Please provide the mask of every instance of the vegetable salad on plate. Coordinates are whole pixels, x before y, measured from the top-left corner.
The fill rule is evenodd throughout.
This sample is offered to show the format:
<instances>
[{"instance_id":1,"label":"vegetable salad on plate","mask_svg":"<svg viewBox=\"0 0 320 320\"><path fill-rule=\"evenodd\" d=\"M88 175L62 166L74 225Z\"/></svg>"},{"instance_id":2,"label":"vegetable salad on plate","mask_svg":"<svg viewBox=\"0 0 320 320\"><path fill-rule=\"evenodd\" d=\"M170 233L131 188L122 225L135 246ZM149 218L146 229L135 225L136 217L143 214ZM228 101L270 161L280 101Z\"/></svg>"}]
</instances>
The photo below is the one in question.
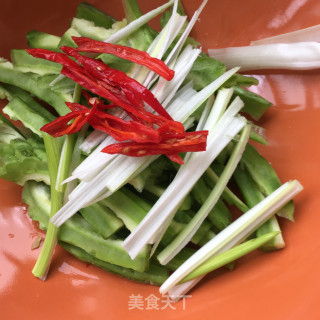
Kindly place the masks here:
<instances>
[{"instance_id":1,"label":"vegetable salad on plate","mask_svg":"<svg viewBox=\"0 0 320 320\"><path fill-rule=\"evenodd\" d=\"M203 2L190 18L186 16L181 2L172 0L143 15L136 0L123 0L125 19L118 21L87 3L80 3L68 29L61 37L39 31L27 32L28 49L11 49L11 61L1 58L0 63L0 98L9 100L0 117L0 178L11 181L23 186L23 200L28 206L28 215L47 233L43 244L38 241L34 247L41 246L41 252L32 272L38 278L45 280L57 242L69 252L81 260L132 280L159 285L161 294L168 293L173 300L177 300L185 294L208 273L220 267L234 268L236 260L258 248L267 251L278 250L285 246L278 221L280 217L293 220L294 205L291 199L303 189L297 179L281 183L273 167L257 150L256 144L268 144L264 130L257 122L272 104L255 93L248 91L248 87L258 85L258 79L239 73L242 63L248 68L258 68L255 64L247 63L240 53L234 56L231 49L211 49L207 55L199 43L189 35L207 1ZM161 31L149 27L147 22L160 15ZM240 49L258 56L260 48L253 46ZM271 65L261 60L263 69Z\"/></svg>"}]
</instances>

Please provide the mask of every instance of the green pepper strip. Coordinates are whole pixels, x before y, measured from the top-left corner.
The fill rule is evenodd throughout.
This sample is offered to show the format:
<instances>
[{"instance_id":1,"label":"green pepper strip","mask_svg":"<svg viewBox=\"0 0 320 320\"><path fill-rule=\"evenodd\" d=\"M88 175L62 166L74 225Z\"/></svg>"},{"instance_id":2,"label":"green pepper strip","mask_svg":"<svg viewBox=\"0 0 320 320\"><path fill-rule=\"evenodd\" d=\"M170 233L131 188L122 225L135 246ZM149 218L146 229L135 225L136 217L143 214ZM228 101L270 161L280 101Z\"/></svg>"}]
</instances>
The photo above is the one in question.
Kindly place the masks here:
<instances>
[{"instance_id":1,"label":"green pepper strip","mask_svg":"<svg viewBox=\"0 0 320 320\"><path fill-rule=\"evenodd\" d=\"M47 156L51 187L51 206L50 217L52 217L60 208L62 204L63 193L56 190L54 186L56 185L56 180L59 164L60 146L58 141L49 135L45 134L43 136ZM56 243L58 228L51 223L49 225L44 243L37 261L32 271L35 276L43 280L45 279L48 271L48 266L50 262Z\"/></svg>"},{"instance_id":2,"label":"green pepper strip","mask_svg":"<svg viewBox=\"0 0 320 320\"><path fill-rule=\"evenodd\" d=\"M184 278L182 279L180 283L183 283L198 277L204 275L225 265L237 259L254 250L258 248L272 239L277 236L281 232L271 232L258 238L252 239L241 244L227 251L215 256L212 258L204 262L204 263L194 270Z\"/></svg>"}]
</instances>

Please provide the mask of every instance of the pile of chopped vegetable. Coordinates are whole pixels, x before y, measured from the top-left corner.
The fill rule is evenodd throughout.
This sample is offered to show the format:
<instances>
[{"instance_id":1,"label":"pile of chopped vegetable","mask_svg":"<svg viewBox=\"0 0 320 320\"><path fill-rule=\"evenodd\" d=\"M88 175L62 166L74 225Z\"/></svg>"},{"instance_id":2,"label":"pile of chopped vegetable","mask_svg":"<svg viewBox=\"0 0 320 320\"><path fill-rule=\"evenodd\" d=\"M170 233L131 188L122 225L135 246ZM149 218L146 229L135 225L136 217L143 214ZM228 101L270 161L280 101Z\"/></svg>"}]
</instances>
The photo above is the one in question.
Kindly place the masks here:
<instances>
[{"instance_id":1,"label":"pile of chopped vegetable","mask_svg":"<svg viewBox=\"0 0 320 320\"><path fill-rule=\"evenodd\" d=\"M225 64L205 54L189 34L207 1L204 1L188 23L181 2L172 0L143 16L135 0L122 0L126 18L120 22L86 3L80 3L69 29L60 37L34 30L27 34L29 48L25 50L12 50L12 62L0 58L0 97L9 101L2 111L12 120L20 120L24 127L16 126L0 113L0 178L12 181L23 186L23 200L29 207L28 214L47 234L33 272L36 277L45 279L57 240L69 252L80 259L132 280L161 285L160 293L169 293L172 299L177 299L187 292L209 272L223 266L233 269L236 259L258 248L268 251L282 249L285 245L278 222L278 216L293 220L294 207L292 199L302 188L296 179L282 184L269 162L261 156L250 141L267 144L263 129L253 122L261 118L271 103L244 88L258 83L257 79L237 73L240 67L224 57L227 51L211 50L210 55L221 58L234 68L227 71ZM148 21L161 13L162 31L158 32L147 25ZM233 221L232 213L235 208L243 214ZM261 49L252 47L254 54Z\"/></svg>"}]
</instances>

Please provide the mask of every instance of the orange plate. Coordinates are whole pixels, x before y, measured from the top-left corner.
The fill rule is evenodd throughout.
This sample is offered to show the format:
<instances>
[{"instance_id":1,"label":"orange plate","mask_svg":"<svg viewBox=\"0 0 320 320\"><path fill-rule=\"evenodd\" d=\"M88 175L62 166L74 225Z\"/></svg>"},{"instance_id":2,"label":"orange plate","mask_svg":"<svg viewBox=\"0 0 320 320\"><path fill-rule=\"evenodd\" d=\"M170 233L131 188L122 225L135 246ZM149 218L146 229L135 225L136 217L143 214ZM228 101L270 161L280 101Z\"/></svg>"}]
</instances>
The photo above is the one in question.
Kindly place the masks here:
<instances>
[{"instance_id":1,"label":"orange plate","mask_svg":"<svg viewBox=\"0 0 320 320\"><path fill-rule=\"evenodd\" d=\"M274 105L267 113L261 123L266 128L270 146L258 148L274 166L282 181L297 178L306 188L296 199L296 222L281 221L287 247L279 252L263 254L258 253L241 260L233 272L218 272L208 276L192 293L192 298L187 298L184 306L182 302L170 305L158 300L159 310L147 310L147 301L152 293L160 299L157 287L135 283L102 271L95 267L79 262L60 248L56 250L48 280L44 282L34 278L30 273L40 250L30 250L34 237L40 232L26 215L26 207L21 201L21 187L1 180L0 187L0 294L1 319L142 319L151 317L155 319L280 319L320 319L319 297L320 287L320 275L318 269L320 262L319 212L320 202L319 196L320 154L318 145L320 110L320 72L277 72L259 72L260 85L252 89L272 101ZM193 32L194 37L203 44L203 48L247 45L252 40L315 25L320 21L319 0L277 0L267 1L245 0L240 1L230 0L217 1L210 0ZM5 1L1 5L0 17L1 55L8 57L10 48L25 48L25 32L34 29L61 35L74 15L78 0L36 1ZM119 19L123 17L120 0L91 0L93 4ZM145 300L141 310L129 310L130 295L139 295ZM200 0L185 0L185 7L189 15L200 5ZM140 1L143 12L152 9L164 1Z\"/></svg>"}]
</instances>

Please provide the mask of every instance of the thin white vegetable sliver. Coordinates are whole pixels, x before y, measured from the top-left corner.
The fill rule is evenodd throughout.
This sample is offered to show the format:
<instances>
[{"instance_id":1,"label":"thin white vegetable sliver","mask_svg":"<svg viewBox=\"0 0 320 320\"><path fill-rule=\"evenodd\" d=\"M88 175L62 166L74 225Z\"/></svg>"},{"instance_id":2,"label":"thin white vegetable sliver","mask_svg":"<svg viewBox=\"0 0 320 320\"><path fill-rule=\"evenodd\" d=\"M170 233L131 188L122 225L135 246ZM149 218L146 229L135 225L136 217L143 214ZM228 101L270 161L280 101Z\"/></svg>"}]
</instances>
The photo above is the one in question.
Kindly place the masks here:
<instances>
[{"instance_id":1,"label":"thin white vegetable sliver","mask_svg":"<svg viewBox=\"0 0 320 320\"><path fill-rule=\"evenodd\" d=\"M214 138L212 138L212 144L207 146L207 152L194 153L188 162L188 164L181 167L172 183L168 187L136 229L125 239L122 245L131 257L134 259L142 249L159 230L164 223L169 219L171 219L174 211L177 206L190 190L206 169L214 159L238 132L243 128L245 121L231 117L224 122L225 126L219 126L220 131L215 131ZM211 148L213 144L215 148Z\"/></svg>"},{"instance_id":2,"label":"thin white vegetable sliver","mask_svg":"<svg viewBox=\"0 0 320 320\"><path fill-rule=\"evenodd\" d=\"M185 104L179 109L172 110L170 105L167 109L168 113L175 119L178 121L183 122L206 100L225 82L234 74L239 70L239 67L235 67L222 75L210 84L196 94Z\"/></svg>"},{"instance_id":3,"label":"thin white vegetable sliver","mask_svg":"<svg viewBox=\"0 0 320 320\"><path fill-rule=\"evenodd\" d=\"M316 25L314 26L297 30L295 31L282 34L253 41L250 42L250 45L257 45L266 44L281 43L302 42L313 41L320 42L320 25Z\"/></svg>"},{"instance_id":4,"label":"thin white vegetable sliver","mask_svg":"<svg viewBox=\"0 0 320 320\"><path fill-rule=\"evenodd\" d=\"M175 46L169 54L165 61L166 64L172 69L174 68L176 61L185 42L187 38L198 18L201 12L206 4L208 0L204 0L200 6L195 12L192 18L178 41ZM158 77L156 74L149 82L147 85L149 89L150 87Z\"/></svg>"},{"instance_id":5,"label":"thin white vegetable sliver","mask_svg":"<svg viewBox=\"0 0 320 320\"><path fill-rule=\"evenodd\" d=\"M222 88L224 89L220 89L217 95L214 106L214 112L211 112L206 123L203 127L202 130L212 130L216 125L218 121L221 117L225 111L230 100L232 96L234 90L231 88L225 89L227 88ZM208 127L209 124L212 127Z\"/></svg>"},{"instance_id":6,"label":"thin white vegetable sliver","mask_svg":"<svg viewBox=\"0 0 320 320\"><path fill-rule=\"evenodd\" d=\"M174 22L174 27L170 35L169 33L170 21L164 27L154 40L146 52L151 56L156 58L161 59L163 54L163 46L166 45L165 52L167 49L174 40L183 26L186 19L186 16L180 16L176 12ZM137 65L132 70L132 76L133 78L147 87L148 83L151 79L153 73L147 68L143 66ZM152 75L149 77L150 73Z\"/></svg>"},{"instance_id":7,"label":"thin white vegetable sliver","mask_svg":"<svg viewBox=\"0 0 320 320\"><path fill-rule=\"evenodd\" d=\"M316 42L299 42L295 43L289 43L269 44L253 46L238 47L234 47L219 49L209 49L208 51L210 56L226 64L227 68L231 68L236 65L240 65L242 70L275 69L309 70L313 69L320 68L320 44Z\"/></svg>"},{"instance_id":8,"label":"thin white vegetable sliver","mask_svg":"<svg viewBox=\"0 0 320 320\"><path fill-rule=\"evenodd\" d=\"M284 184L271 194L254 207L245 213L218 234L215 237L202 247L176 270L163 284L159 289L162 294L166 293L183 279L188 274L205 261L210 258L233 247L242 241L264 222L303 189L300 183L296 180Z\"/></svg>"},{"instance_id":9,"label":"thin white vegetable sliver","mask_svg":"<svg viewBox=\"0 0 320 320\"><path fill-rule=\"evenodd\" d=\"M77 178L81 180L88 180L93 177L99 172L109 163L117 156L115 155L106 154L101 152L102 149L112 143L115 143L115 140L111 136L107 136L103 141L84 161L75 169L70 177L66 179L63 183L68 182Z\"/></svg>"},{"instance_id":10,"label":"thin white vegetable sliver","mask_svg":"<svg viewBox=\"0 0 320 320\"><path fill-rule=\"evenodd\" d=\"M96 147L106 138L107 134L107 133L98 130L94 130L93 132L89 134L79 147L81 151L87 154L91 152Z\"/></svg>"},{"instance_id":11,"label":"thin white vegetable sliver","mask_svg":"<svg viewBox=\"0 0 320 320\"><path fill-rule=\"evenodd\" d=\"M208 0L204 0L201 4L199 8L196 10L194 14L183 33L177 43L173 49L170 53L165 61L165 63L171 67L173 66L187 38L191 31L199 16L206 4L207 4Z\"/></svg>"},{"instance_id":12,"label":"thin white vegetable sliver","mask_svg":"<svg viewBox=\"0 0 320 320\"><path fill-rule=\"evenodd\" d=\"M175 94L190 71L195 61L201 52L201 49L192 49L192 50L184 60L181 66L177 64L178 67L180 67L179 69L174 68L176 74L174 78L169 82L164 79L160 79L154 91L155 96L159 98L160 103L165 107L169 104ZM157 91L158 88L160 88L159 93Z\"/></svg>"},{"instance_id":13,"label":"thin white vegetable sliver","mask_svg":"<svg viewBox=\"0 0 320 320\"><path fill-rule=\"evenodd\" d=\"M180 300L182 298L195 286L201 281L204 276L200 276L196 278L189 281L175 286L168 291L168 294L171 300L176 301Z\"/></svg>"},{"instance_id":14,"label":"thin white vegetable sliver","mask_svg":"<svg viewBox=\"0 0 320 320\"><path fill-rule=\"evenodd\" d=\"M71 193L72 200L67 202L50 220L52 223L58 227L60 226L80 209L84 207L85 205L101 195L103 193L107 191L105 185L105 181L106 177L102 170L101 174L96 177L86 184L87 188L82 192L76 196L72 197Z\"/></svg>"},{"instance_id":15,"label":"thin white vegetable sliver","mask_svg":"<svg viewBox=\"0 0 320 320\"><path fill-rule=\"evenodd\" d=\"M168 29L166 37L165 37L163 45L161 47L160 51L158 55L158 59L162 59L162 57L165 52L169 46L170 41L170 37L174 34L175 22L177 12L178 4L178 0L175 0L173 5L172 12L171 16L168 22Z\"/></svg>"},{"instance_id":16,"label":"thin white vegetable sliver","mask_svg":"<svg viewBox=\"0 0 320 320\"><path fill-rule=\"evenodd\" d=\"M229 181L241 158L249 138L250 131L250 127L248 126L242 130L243 140L238 142L238 146L236 148L236 153L233 152L225 168L220 177L220 179L211 192L215 192L215 198L211 200L210 206L205 211L201 208L196 214L191 221L195 220L197 223L190 229L188 234L185 234L185 238L173 249L171 249L169 253L165 251L159 252L158 259L161 264L165 265L177 255L189 242L214 206L219 199L226 186Z\"/></svg>"},{"instance_id":17,"label":"thin white vegetable sliver","mask_svg":"<svg viewBox=\"0 0 320 320\"><path fill-rule=\"evenodd\" d=\"M116 32L107 39L106 38L105 42L113 43L116 43L128 36L132 33L139 29L142 26L159 14L165 10L173 4L174 2L175 1L171 0L165 4L149 12L128 24L128 25L121 29Z\"/></svg>"}]
</instances>

